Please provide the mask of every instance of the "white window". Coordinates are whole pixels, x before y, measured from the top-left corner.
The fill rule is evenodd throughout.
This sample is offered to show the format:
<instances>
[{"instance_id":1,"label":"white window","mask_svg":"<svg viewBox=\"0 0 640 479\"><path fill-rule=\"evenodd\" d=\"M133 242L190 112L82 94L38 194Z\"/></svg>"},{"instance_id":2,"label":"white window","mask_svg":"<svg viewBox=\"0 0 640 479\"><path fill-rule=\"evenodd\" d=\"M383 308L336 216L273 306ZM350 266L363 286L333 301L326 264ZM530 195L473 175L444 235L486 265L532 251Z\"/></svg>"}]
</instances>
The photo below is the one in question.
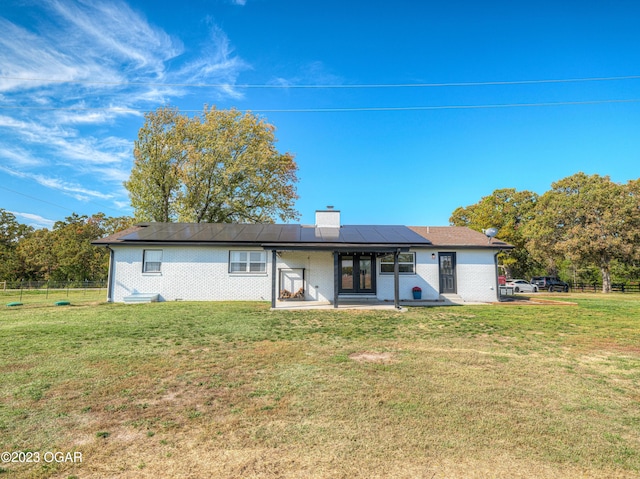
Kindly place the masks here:
<instances>
[{"instance_id":1,"label":"white window","mask_svg":"<svg viewBox=\"0 0 640 479\"><path fill-rule=\"evenodd\" d=\"M231 251L230 254L229 273L262 273L266 272L266 251Z\"/></svg>"},{"instance_id":2,"label":"white window","mask_svg":"<svg viewBox=\"0 0 640 479\"><path fill-rule=\"evenodd\" d=\"M143 273L159 273L161 270L162 257L163 251L161 250L143 250Z\"/></svg>"},{"instance_id":3,"label":"white window","mask_svg":"<svg viewBox=\"0 0 640 479\"><path fill-rule=\"evenodd\" d=\"M399 266L399 274L415 274L415 253L400 253L398 258ZM388 254L380 258L380 270L382 274L394 274L394 254Z\"/></svg>"}]
</instances>

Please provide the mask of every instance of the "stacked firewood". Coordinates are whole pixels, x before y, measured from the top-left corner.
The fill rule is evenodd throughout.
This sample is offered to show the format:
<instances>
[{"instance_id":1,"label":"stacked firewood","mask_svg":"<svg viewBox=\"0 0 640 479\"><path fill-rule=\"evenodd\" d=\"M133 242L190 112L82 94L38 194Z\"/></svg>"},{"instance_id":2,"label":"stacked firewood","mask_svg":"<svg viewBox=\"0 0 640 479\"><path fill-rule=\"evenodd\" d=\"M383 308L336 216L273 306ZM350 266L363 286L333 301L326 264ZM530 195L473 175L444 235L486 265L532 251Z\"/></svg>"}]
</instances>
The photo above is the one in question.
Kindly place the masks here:
<instances>
[{"instance_id":1,"label":"stacked firewood","mask_svg":"<svg viewBox=\"0 0 640 479\"><path fill-rule=\"evenodd\" d=\"M293 293L285 289L281 290L280 293L280 299L303 299L304 297L304 288L300 288L296 293Z\"/></svg>"}]
</instances>

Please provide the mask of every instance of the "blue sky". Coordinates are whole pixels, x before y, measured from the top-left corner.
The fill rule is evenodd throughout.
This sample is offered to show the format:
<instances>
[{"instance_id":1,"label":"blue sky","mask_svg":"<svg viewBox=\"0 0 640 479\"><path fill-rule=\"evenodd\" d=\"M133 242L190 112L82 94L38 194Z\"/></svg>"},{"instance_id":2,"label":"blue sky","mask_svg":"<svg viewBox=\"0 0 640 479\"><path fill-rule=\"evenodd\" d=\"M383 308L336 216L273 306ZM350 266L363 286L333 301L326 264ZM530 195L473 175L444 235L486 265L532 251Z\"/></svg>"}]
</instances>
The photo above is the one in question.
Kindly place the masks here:
<instances>
[{"instance_id":1,"label":"blue sky","mask_svg":"<svg viewBox=\"0 0 640 479\"><path fill-rule=\"evenodd\" d=\"M276 126L279 151L293 153L299 166L298 207L304 223L312 223L314 210L330 204L341 210L344 224L446 225L454 208L471 204L500 187L543 193L555 181L580 171L608 176L620 183L640 177L640 4L636 1L449 1L323 1L233 0L136 1L3 0L0 10L0 207L13 212L22 223L48 227L72 213L89 214L101 211L112 217L133 214L123 184L132 168L132 148L145 113L167 103L184 111L201 111L204 104L254 111Z\"/></svg>"}]
</instances>

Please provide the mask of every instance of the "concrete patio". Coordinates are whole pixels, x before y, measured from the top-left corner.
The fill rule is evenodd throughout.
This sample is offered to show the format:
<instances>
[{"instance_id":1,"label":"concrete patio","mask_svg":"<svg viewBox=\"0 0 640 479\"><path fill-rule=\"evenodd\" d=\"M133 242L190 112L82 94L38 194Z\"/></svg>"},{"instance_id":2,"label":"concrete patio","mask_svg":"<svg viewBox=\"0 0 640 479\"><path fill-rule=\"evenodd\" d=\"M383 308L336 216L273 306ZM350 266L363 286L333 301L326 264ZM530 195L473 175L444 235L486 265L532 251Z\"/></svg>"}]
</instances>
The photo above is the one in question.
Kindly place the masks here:
<instances>
[{"instance_id":1,"label":"concrete patio","mask_svg":"<svg viewBox=\"0 0 640 479\"><path fill-rule=\"evenodd\" d=\"M276 301L276 305L275 310L331 310L335 309L344 310L395 310L393 301L382 301L375 299L360 299L340 299L338 308L334 308L333 302L327 301ZM406 307L425 307L448 306L481 305L487 305L491 303L471 302L465 302L460 299L445 297L439 300L400 300L400 311L406 311Z\"/></svg>"}]
</instances>

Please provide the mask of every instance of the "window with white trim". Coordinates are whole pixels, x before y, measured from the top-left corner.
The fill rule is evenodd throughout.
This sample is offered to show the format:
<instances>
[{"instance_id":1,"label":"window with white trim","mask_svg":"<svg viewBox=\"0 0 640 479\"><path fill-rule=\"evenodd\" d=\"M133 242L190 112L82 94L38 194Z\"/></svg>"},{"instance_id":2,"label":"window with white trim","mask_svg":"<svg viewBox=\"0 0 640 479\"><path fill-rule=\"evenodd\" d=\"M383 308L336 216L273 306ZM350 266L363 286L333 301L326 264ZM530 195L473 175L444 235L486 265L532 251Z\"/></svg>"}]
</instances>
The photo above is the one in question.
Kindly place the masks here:
<instances>
[{"instance_id":1,"label":"window with white trim","mask_svg":"<svg viewBox=\"0 0 640 479\"><path fill-rule=\"evenodd\" d=\"M266 273L266 251L230 251L229 268L229 273Z\"/></svg>"},{"instance_id":2,"label":"window with white trim","mask_svg":"<svg viewBox=\"0 0 640 479\"><path fill-rule=\"evenodd\" d=\"M161 250L143 250L143 273L161 273L161 268L163 251Z\"/></svg>"},{"instance_id":3,"label":"window with white trim","mask_svg":"<svg viewBox=\"0 0 640 479\"><path fill-rule=\"evenodd\" d=\"M410 252L408 253L400 253L398 257L399 267L399 274L415 274L415 253ZM381 274L394 274L394 254L389 254L380 258L380 270Z\"/></svg>"}]
</instances>

